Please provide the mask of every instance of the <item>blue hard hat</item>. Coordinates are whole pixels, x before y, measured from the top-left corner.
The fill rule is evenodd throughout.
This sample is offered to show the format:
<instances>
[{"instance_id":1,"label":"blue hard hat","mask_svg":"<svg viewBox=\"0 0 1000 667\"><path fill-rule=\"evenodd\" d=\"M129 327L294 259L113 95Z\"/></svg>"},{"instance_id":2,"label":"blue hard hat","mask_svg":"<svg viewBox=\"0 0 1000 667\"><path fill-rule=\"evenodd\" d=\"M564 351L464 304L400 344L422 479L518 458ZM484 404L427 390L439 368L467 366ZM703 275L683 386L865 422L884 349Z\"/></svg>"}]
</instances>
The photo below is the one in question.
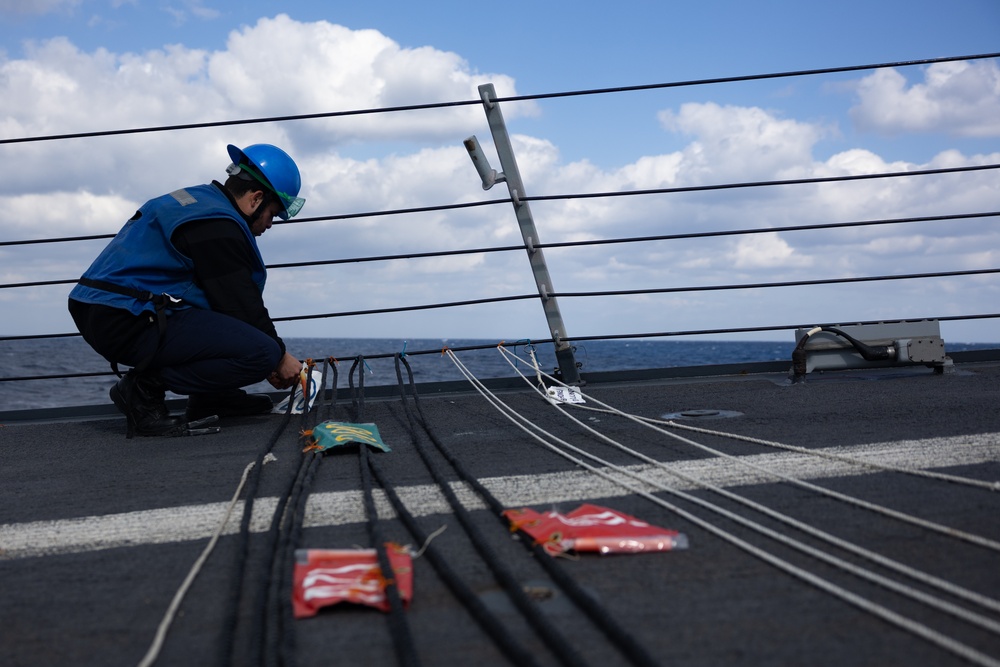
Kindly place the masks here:
<instances>
[{"instance_id":1,"label":"blue hard hat","mask_svg":"<svg viewBox=\"0 0 1000 667\"><path fill-rule=\"evenodd\" d=\"M268 144L255 144L242 149L230 144L227 149L233 164L228 172L236 175L246 164L252 168L244 170L277 195L284 207L284 213L279 213L279 217L285 220L295 216L303 206L305 200L298 196L301 185L300 173L295 163L290 156L278 147Z\"/></svg>"}]
</instances>

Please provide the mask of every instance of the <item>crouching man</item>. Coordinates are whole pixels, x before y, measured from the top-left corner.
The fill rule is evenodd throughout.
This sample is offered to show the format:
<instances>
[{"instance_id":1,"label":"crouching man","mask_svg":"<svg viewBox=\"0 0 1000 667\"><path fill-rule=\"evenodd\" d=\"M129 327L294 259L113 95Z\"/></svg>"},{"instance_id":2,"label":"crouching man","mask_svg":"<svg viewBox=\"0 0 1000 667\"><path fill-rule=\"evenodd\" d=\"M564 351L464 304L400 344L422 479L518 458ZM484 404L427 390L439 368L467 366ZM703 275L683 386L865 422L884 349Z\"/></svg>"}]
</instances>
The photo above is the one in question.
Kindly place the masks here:
<instances>
[{"instance_id":1,"label":"crouching man","mask_svg":"<svg viewBox=\"0 0 1000 667\"><path fill-rule=\"evenodd\" d=\"M255 238L271 227L275 216L288 220L302 208L300 170L284 151L267 143L242 148L227 146L231 161L227 180L180 189L145 203L95 260L69 295L69 310L83 338L117 370L118 364L132 367L110 391L112 401L127 419L127 437L184 434L188 423L212 416L227 417L267 413L273 408L269 396L248 394L240 388L266 379L277 389L290 387L300 372L301 362L286 351L262 299L267 272ZM165 390L189 396L185 416L171 416L165 404Z\"/></svg>"}]
</instances>

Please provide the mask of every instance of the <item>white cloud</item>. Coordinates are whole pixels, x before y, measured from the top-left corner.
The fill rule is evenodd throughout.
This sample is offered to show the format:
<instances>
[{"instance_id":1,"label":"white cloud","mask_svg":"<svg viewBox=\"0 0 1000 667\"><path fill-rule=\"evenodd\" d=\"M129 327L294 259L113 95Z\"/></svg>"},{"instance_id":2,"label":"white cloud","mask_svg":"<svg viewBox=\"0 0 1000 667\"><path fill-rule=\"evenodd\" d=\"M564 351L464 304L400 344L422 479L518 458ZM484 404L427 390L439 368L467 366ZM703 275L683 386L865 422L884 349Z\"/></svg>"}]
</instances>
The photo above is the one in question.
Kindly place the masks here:
<instances>
[{"instance_id":1,"label":"white cloud","mask_svg":"<svg viewBox=\"0 0 1000 667\"><path fill-rule=\"evenodd\" d=\"M0 131L5 137L35 136L315 112L346 111L413 103L473 99L479 82L494 81L502 94L517 94L509 76L475 73L457 55L428 48L407 50L374 30L355 31L325 22L301 23L281 15L232 32L225 51L213 52L173 45L141 53L83 52L64 37L27 45L24 59L0 59ZM168 175L188 173L201 181L219 175L219 158L228 142L243 144L266 141L280 145L306 163L314 154L336 161L336 152L347 142L405 141L413 145L428 141L459 146L462 138L483 127L482 109L475 105L435 111L359 116L274 125L246 125L223 129L136 135L107 139L11 146L0 169L0 192L21 193L47 188L55 164L62 179L98 193L110 189L140 201ZM519 104L522 113L531 113L531 105Z\"/></svg>"},{"instance_id":2,"label":"white cloud","mask_svg":"<svg viewBox=\"0 0 1000 667\"><path fill-rule=\"evenodd\" d=\"M64 38L31 45L20 60L0 59L0 136L10 137L475 99L477 84L492 80L502 96L516 94L513 79L503 74L480 74L458 55L429 48L406 49L375 30L352 30L326 22L302 23L280 15L233 31L224 50L206 51L175 45L140 53L84 52ZM503 183L486 194L461 142L474 133L499 171L481 105L459 108L3 146L0 164L0 210L6 211L3 240L115 232L142 201L172 189L224 176L225 145L265 141L286 147L301 167L307 203L302 215L312 217L473 201L507 196ZM511 138L529 195L634 190L1000 162L1000 154L967 155L957 150L943 150L924 164L890 160L861 145L824 158L815 154L829 128L758 107L701 103L684 103L658 114L663 128L685 138L681 149L661 154L637 154L627 163L608 167L595 157L566 162L552 139L519 132ZM732 283L734 271L752 282L810 277L836 277L943 264L961 268L995 259L998 237L988 221L971 221L956 235L946 226L841 230L618 245L545 252L557 288L565 291L651 288ZM995 209L998 191L994 172L973 175L865 181L858 183L531 203L542 242L682 233ZM276 316L436 302L532 292L531 274L523 251L382 264L352 264L272 272L268 290L269 307ZM264 256L273 263L515 244L521 239L510 204L487 207L276 226L261 239ZM696 294L561 304L572 334L585 335L732 325L737 315L748 325L837 318L816 303L765 296L736 304L727 294ZM483 310L356 320L282 325L285 335L381 335L389 320L409 329L402 335L489 336L494 330L536 336L546 333L536 303ZM5 280L74 278L98 251L93 244L62 244L42 251L0 249ZM64 319L32 325L31 331L69 331L62 287L51 291L51 311ZM520 102L503 108L507 120L538 110ZM904 302L914 311L897 315L934 313L926 298ZM17 290L0 291L0 303L18 309ZM847 299L840 308L854 320L867 318ZM903 297L887 297L902 309ZM603 118L595 131L608 131Z\"/></svg>"},{"instance_id":3,"label":"white cloud","mask_svg":"<svg viewBox=\"0 0 1000 667\"><path fill-rule=\"evenodd\" d=\"M85 235L117 232L124 222L137 209L133 202L114 195L99 196L89 192L64 192L55 191L42 194L29 194L17 196L0 196L0 208L9 217L6 229L24 239L35 238L52 238L54 231L72 231L76 235ZM65 212L73 210L73 230L67 230L65 222Z\"/></svg>"},{"instance_id":4,"label":"white cloud","mask_svg":"<svg viewBox=\"0 0 1000 667\"><path fill-rule=\"evenodd\" d=\"M811 147L822 135L822 129L810 124L780 118L760 108L750 107L721 106L714 103L688 103L682 105L677 113L667 110L660 113L659 118L666 129L697 137L684 151L684 164L681 171L688 183L705 183L715 179L751 180L761 174L779 178L788 167L809 163Z\"/></svg>"},{"instance_id":5,"label":"white cloud","mask_svg":"<svg viewBox=\"0 0 1000 667\"><path fill-rule=\"evenodd\" d=\"M272 19L263 19L230 35L226 50L211 55L207 75L221 95L246 114L264 116L358 110L475 99L479 83L494 82L500 95L514 94L514 81L506 75L475 73L459 55L430 48L405 49L376 30L353 30L327 22L299 23L282 14ZM449 138L481 123L482 109L474 106L455 109L394 114L347 116L308 123L308 131L322 136L325 142L364 141L425 137ZM299 132L297 124L289 131Z\"/></svg>"},{"instance_id":6,"label":"white cloud","mask_svg":"<svg viewBox=\"0 0 1000 667\"><path fill-rule=\"evenodd\" d=\"M862 130L888 134L896 134L908 132L941 133L956 136L981 137L1000 137L1000 67L993 61L934 63L925 69L923 82L910 85L904 76L894 69L879 70L861 80L857 86L858 103L849 113L854 121Z\"/></svg>"},{"instance_id":7,"label":"white cloud","mask_svg":"<svg viewBox=\"0 0 1000 667\"><path fill-rule=\"evenodd\" d=\"M807 267L813 264L812 259L797 254L793 248L782 238L776 234L758 234L742 238L738 242L734 252L730 253L727 259L732 262L733 267L739 269L761 269L778 270L788 267Z\"/></svg>"}]
</instances>

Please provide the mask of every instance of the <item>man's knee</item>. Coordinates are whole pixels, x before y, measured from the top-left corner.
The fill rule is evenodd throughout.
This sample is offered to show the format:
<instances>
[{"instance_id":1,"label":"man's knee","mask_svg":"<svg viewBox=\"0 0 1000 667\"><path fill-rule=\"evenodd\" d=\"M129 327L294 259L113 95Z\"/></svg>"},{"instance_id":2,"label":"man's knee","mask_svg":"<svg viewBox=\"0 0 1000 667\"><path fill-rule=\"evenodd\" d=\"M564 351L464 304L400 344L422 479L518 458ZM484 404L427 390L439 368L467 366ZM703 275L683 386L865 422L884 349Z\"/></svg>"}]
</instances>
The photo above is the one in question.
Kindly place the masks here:
<instances>
[{"instance_id":1,"label":"man's knee","mask_svg":"<svg viewBox=\"0 0 1000 667\"><path fill-rule=\"evenodd\" d=\"M260 375L256 381L260 381L266 379L277 366L283 355L283 352L277 341L267 336L255 353L247 361L248 366L254 369L256 375Z\"/></svg>"}]
</instances>

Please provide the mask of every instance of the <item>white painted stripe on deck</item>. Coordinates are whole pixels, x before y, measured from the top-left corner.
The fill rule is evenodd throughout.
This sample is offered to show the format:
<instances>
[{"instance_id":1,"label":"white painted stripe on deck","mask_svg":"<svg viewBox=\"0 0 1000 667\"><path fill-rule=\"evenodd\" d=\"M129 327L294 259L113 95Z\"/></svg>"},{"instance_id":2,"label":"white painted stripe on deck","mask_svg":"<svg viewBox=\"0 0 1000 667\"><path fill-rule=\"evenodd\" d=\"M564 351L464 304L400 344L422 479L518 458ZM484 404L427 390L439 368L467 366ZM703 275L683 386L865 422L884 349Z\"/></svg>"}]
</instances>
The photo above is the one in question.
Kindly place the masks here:
<instances>
[{"instance_id":1,"label":"white painted stripe on deck","mask_svg":"<svg viewBox=\"0 0 1000 667\"><path fill-rule=\"evenodd\" d=\"M71 519L0 525L0 560L84 552L123 547L207 539L215 531L228 503L221 502ZM828 448L823 451L849 456L883 465L928 469L1000 461L1000 433ZM506 507L536 506L628 495L625 490L586 470L489 478L480 480ZM742 457L747 461L799 479L829 478L868 474L873 470L801 453L783 452ZM312 493L307 504L305 526L333 526L365 521L361 491ZM734 487L773 481L762 474L727 459L713 458L673 463L672 469L718 486ZM436 485L421 485L396 488L409 510L418 517L451 511ZM276 505L276 498L257 499L251 529L258 532L267 530ZM691 487L653 465L630 466L652 480L660 481L675 488L686 489ZM477 496L461 482L453 485L462 503L469 509L485 508ZM388 518L395 515L381 491L376 494L379 517ZM227 526L227 533L237 532L242 511L241 502Z\"/></svg>"}]
</instances>

